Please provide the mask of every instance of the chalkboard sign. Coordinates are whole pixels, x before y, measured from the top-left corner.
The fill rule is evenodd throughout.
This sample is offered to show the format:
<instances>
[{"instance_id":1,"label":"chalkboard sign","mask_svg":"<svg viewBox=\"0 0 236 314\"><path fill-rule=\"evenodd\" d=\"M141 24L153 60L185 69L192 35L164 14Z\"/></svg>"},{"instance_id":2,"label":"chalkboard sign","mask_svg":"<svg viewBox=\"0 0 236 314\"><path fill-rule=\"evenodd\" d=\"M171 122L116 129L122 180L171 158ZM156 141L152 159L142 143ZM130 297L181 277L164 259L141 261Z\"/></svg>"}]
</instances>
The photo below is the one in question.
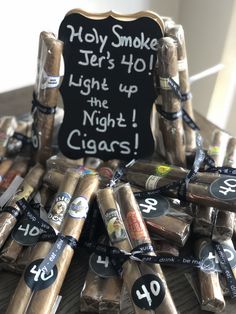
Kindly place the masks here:
<instances>
[{"instance_id":1,"label":"chalkboard sign","mask_svg":"<svg viewBox=\"0 0 236 314\"><path fill-rule=\"evenodd\" d=\"M93 15L77 10L73 10L66 15L59 28L59 39L64 42L64 49L63 53L65 68L64 78L60 89L64 104L65 114L59 133L58 144L63 154L70 158L75 159L87 156L94 156L106 160L114 158L125 160L144 157L153 154L154 144L150 126L150 116L152 105L155 99L155 93L153 79L153 72L156 62L156 54L158 41L163 35L162 22L157 14L145 12L124 17L111 12L101 15Z\"/></svg>"}]
</instances>

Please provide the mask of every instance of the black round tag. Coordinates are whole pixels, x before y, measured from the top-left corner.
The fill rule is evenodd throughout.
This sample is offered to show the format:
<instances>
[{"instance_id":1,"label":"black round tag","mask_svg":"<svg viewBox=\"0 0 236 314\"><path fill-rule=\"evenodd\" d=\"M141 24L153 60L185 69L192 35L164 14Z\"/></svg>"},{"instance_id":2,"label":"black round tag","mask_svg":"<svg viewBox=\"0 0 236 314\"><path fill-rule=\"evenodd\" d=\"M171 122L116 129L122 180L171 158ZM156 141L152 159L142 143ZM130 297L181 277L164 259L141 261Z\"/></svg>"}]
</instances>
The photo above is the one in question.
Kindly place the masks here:
<instances>
[{"instance_id":1,"label":"black round tag","mask_svg":"<svg viewBox=\"0 0 236 314\"><path fill-rule=\"evenodd\" d=\"M156 276L151 274L147 274L137 279L133 285L131 292L133 301L139 308L147 310L153 310L157 308L162 302L165 296L165 289L163 284L160 278Z\"/></svg>"},{"instance_id":2,"label":"black round tag","mask_svg":"<svg viewBox=\"0 0 236 314\"><path fill-rule=\"evenodd\" d=\"M159 195L154 198L155 197L150 197L139 199L137 200L139 205L139 207L142 213L143 218L148 219L153 219L163 215L167 212L169 208L169 204L168 200L164 197Z\"/></svg>"},{"instance_id":3,"label":"black round tag","mask_svg":"<svg viewBox=\"0 0 236 314\"><path fill-rule=\"evenodd\" d=\"M19 224L14 228L12 234L12 238L17 242L25 246L31 246L35 245L38 241L39 237L42 232L36 223L35 223L31 220L27 219L27 216L25 219L21 220Z\"/></svg>"},{"instance_id":4,"label":"black round tag","mask_svg":"<svg viewBox=\"0 0 236 314\"><path fill-rule=\"evenodd\" d=\"M110 262L109 257L103 257L94 253L92 253L89 260L90 269L99 276L105 278L116 276L117 276L117 274L114 268Z\"/></svg>"},{"instance_id":5,"label":"black round tag","mask_svg":"<svg viewBox=\"0 0 236 314\"><path fill-rule=\"evenodd\" d=\"M38 267L44 259L38 259L31 263L26 269L24 275L24 279L28 287L32 290L36 291L45 289L51 285L55 280L57 276L58 271L56 265L53 268L48 274L44 273L43 271L38 269Z\"/></svg>"},{"instance_id":6,"label":"black round tag","mask_svg":"<svg viewBox=\"0 0 236 314\"><path fill-rule=\"evenodd\" d=\"M203 259L204 263L203 268L205 264L206 269L207 271L207 265L211 264L211 268L209 268L213 271L221 271L221 268L219 262L218 256L213 247L211 244L207 244L201 251L200 254L200 258ZM229 262L232 269L236 268L236 251L231 248L231 247L224 244L221 244L225 253L227 257Z\"/></svg>"},{"instance_id":7,"label":"black round tag","mask_svg":"<svg viewBox=\"0 0 236 314\"><path fill-rule=\"evenodd\" d=\"M226 200L235 200L236 198L236 178L230 177L221 177L213 182L210 186L210 194L219 199Z\"/></svg>"}]
</instances>

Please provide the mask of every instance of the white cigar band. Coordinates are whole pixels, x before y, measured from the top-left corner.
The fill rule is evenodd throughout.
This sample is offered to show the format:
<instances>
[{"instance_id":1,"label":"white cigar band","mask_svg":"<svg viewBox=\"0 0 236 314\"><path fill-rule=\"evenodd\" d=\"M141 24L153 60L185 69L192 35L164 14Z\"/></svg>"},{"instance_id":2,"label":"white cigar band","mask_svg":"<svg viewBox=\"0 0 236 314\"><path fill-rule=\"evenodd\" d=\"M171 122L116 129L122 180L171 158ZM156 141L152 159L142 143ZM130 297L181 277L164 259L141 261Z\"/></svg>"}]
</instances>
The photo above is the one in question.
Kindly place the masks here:
<instances>
[{"instance_id":1,"label":"white cigar band","mask_svg":"<svg viewBox=\"0 0 236 314\"><path fill-rule=\"evenodd\" d=\"M178 71L180 72L186 70L187 70L187 60L185 57L184 59L178 60L177 64L178 62Z\"/></svg>"},{"instance_id":2,"label":"white cigar band","mask_svg":"<svg viewBox=\"0 0 236 314\"><path fill-rule=\"evenodd\" d=\"M169 78L159 77L160 83L160 85L161 89L166 90L170 90L172 89L170 85L169 84ZM174 80L178 85L179 83L179 76L177 75L174 77L171 78Z\"/></svg>"}]
</instances>

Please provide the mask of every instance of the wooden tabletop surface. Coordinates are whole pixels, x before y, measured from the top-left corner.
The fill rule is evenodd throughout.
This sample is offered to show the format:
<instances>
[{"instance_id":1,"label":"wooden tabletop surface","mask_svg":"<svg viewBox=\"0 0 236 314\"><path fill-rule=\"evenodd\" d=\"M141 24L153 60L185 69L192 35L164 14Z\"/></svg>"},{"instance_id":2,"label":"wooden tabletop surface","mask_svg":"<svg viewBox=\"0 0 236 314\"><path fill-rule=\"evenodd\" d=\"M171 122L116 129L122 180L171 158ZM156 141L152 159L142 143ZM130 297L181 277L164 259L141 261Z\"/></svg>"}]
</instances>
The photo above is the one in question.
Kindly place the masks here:
<instances>
[{"instance_id":1,"label":"wooden tabletop surface","mask_svg":"<svg viewBox=\"0 0 236 314\"><path fill-rule=\"evenodd\" d=\"M58 309L57 313L62 314L68 314L79 313L79 304L80 292L83 286L84 279L88 265L88 255L84 250L75 255L61 291L62 299ZM185 275L190 270L179 267L178 268L162 267L166 276L167 282L178 310L180 314L191 314L210 313L201 310L196 297ZM18 115L30 111L31 107L32 86L28 87L1 94L0 95L0 116L13 114ZM6 307L19 279L19 275L6 271L1 270L0 273L0 313L5 313ZM200 128L205 140L205 145L208 145L210 139L213 131L216 127L198 114L196 112L196 120ZM227 298L226 300L227 304L226 309L223 313L228 314L236 313L236 300Z\"/></svg>"}]
</instances>

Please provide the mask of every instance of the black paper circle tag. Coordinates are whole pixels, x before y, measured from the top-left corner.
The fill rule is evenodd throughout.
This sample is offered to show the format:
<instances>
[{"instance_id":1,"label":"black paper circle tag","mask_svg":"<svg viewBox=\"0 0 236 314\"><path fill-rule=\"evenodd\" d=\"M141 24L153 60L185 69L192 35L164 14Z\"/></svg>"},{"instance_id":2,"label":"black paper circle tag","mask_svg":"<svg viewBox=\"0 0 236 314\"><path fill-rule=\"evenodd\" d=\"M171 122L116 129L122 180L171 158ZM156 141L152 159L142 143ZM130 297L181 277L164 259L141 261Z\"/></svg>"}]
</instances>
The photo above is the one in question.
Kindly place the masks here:
<instances>
[{"instance_id":1,"label":"black paper circle tag","mask_svg":"<svg viewBox=\"0 0 236 314\"><path fill-rule=\"evenodd\" d=\"M228 177L223 177L219 178L213 182L210 186L210 194L219 199L226 200L235 200L236 198L236 178L231 177L227 176Z\"/></svg>"},{"instance_id":2,"label":"black paper circle tag","mask_svg":"<svg viewBox=\"0 0 236 314\"><path fill-rule=\"evenodd\" d=\"M30 289L35 291L42 290L47 288L54 282L57 277L58 270L57 269L56 264L51 271L47 274L41 270L38 269L38 267L44 259L39 259L34 261L26 268L24 275L24 279L27 285Z\"/></svg>"},{"instance_id":3,"label":"black paper circle tag","mask_svg":"<svg viewBox=\"0 0 236 314\"><path fill-rule=\"evenodd\" d=\"M219 272L222 270L221 269L218 257L212 245L211 244L207 244L201 251L200 254L200 258L203 259L205 265L210 263L212 264L211 269L213 269L213 271L217 271ZM226 255L230 264L231 268L234 269L236 268L236 251L232 248L231 247L224 244L221 244Z\"/></svg>"},{"instance_id":4,"label":"black paper circle tag","mask_svg":"<svg viewBox=\"0 0 236 314\"><path fill-rule=\"evenodd\" d=\"M156 276L151 274L147 274L137 279L133 285L131 292L132 297L133 301L139 308L147 310L155 310L162 302L165 296L165 289L163 284L160 278Z\"/></svg>"},{"instance_id":5,"label":"black paper circle tag","mask_svg":"<svg viewBox=\"0 0 236 314\"><path fill-rule=\"evenodd\" d=\"M165 215L169 208L169 203L167 199L165 197L158 195L159 196L151 197L141 198L137 200L139 205L139 207L142 213L143 218L148 219L153 219L163 215Z\"/></svg>"},{"instance_id":6,"label":"black paper circle tag","mask_svg":"<svg viewBox=\"0 0 236 314\"><path fill-rule=\"evenodd\" d=\"M89 261L90 269L99 276L105 278L114 277L112 276L117 276L117 274L115 270L110 261L108 256L104 257L101 256L94 253L92 254L91 255Z\"/></svg>"},{"instance_id":7,"label":"black paper circle tag","mask_svg":"<svg viewBox=\"0 0 236 314\"><path fill-rule=\"evenodd\" d=\"M23 245L27 246L31 246L35 245L38 241L40 234L41 236L42 231L39 227L39 225L33 220L28 218L28 216L25 216L13 230L12 234L12 238L17 242Z\"/></svg>"}]
</instances>

